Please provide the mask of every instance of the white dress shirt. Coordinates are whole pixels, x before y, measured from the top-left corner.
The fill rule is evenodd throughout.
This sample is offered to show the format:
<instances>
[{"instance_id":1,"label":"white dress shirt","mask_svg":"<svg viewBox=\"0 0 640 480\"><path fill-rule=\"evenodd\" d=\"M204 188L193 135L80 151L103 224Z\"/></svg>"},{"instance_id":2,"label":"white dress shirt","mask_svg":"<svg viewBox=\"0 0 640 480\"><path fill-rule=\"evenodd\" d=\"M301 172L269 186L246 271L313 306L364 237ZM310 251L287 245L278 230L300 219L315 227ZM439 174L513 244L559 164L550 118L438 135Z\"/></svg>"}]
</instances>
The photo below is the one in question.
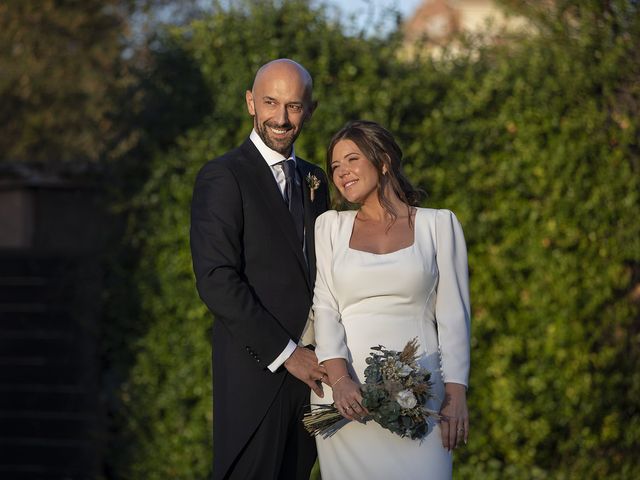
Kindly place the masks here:
<instances>
[{"instance_id":1,"label":"white dress shirt","mask_svg":"<svg viewBox=\"0 0 640 480\"><path fill-rule=\"evenodd\" d=\"M282 194L284 200L285 196L286 180L283 168L282 162L291 158L296 163L295 151L293 145L290 157L286 157L268 147L253 128L249 138L256 147L263 158L269 166ZM271 372L275 372L291 355L295 350L297 345L291 338L282 353L267 367Z\"/></svg>"}]
</instances>

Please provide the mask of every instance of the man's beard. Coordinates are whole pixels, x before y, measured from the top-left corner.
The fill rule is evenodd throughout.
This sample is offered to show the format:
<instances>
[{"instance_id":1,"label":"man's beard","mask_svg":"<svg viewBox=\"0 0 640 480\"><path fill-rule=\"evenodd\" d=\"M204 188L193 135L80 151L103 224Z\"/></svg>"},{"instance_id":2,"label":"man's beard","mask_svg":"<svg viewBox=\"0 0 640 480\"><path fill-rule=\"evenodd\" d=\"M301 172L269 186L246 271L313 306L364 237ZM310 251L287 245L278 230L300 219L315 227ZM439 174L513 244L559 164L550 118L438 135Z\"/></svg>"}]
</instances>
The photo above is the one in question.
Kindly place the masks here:
<instances>
[{"instance_id":1,"label":"man's beard","mask_svg":"<svg viewBox=\"0 0 640 480\"><path fill-rule=\"evenodd\" d=\"M255 128L259 136L265 144L267 146L271 149L285 156L290 154L292 145L297 137L297 131L292 135L281 140L272 138L270 135L271 134L269 127L278 129L287 130L292 128L292 124L278 125L271 125L258 122L256 118Z\"/></svg>"}]
</instances>

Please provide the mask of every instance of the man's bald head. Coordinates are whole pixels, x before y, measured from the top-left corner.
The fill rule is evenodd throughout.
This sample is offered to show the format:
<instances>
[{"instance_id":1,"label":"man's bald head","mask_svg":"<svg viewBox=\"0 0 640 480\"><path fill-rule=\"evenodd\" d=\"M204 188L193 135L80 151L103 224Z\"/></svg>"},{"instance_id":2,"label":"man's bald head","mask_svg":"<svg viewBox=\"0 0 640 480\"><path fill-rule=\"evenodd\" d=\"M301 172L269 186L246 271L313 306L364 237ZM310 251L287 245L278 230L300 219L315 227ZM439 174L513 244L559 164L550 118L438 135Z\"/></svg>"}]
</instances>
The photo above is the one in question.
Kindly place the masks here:
<instances>
[{"instance_id":1,"label":"man's bald head","mask_svg":"<svg viewBox=\"0 0 640 480\"><path fill-rule=\"evenodd\" d=\"M274 77L285 77L296 78L304 86L306 93L309 97L309 101L311 101L313 82L312 78L308 71L300 64L290 59L284 58L280 58L269 62L260 67L256 73L252 87L252 91L262 82L268 81Z\"/></svg>"},{"instance_id":2,"label":"man's bald head","mask_svg":"<svg viewBox=\"0 0 640 480\"><path fill-rule=\"evenodd\" d=\"M254 128L265 144L270 148L286 156L290 155L292 145L300 133L304 123L312 114L315 108L315 104L312 99L312 78L308 71L295 61L288 59L276 59L262 66L257 72L253 83L252 90L246 92L246 100L248 111L254 118Z\"/></svg>"}]
</instances>

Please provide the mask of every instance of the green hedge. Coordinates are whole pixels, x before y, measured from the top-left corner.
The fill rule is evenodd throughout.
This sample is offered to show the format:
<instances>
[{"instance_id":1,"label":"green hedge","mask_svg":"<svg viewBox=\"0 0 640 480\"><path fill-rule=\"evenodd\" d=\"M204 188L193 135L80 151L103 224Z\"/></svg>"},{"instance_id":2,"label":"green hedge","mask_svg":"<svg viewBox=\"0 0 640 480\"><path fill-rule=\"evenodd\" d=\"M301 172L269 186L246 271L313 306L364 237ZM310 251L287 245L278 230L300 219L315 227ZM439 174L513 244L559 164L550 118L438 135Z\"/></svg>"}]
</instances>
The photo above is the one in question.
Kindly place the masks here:
<instances>
[{"instance_id":1,"label":"green hedge","mask_svg":"<svg viewBox=\"0 0 640 480\"><path fill-rule=\"evenodd\" d=\"M208 17L165 34L163 48L199 67L211 113L178 139L176 146L153 157L151 177L133 204L130 239L142 256L132 277L136 301L119 292L110 301L136 307L119 309L119 325L138 324L127 350L132 363L118 394L114 444L120 445L109 459L119 478L206 479L211 467L210 316L197 297L191 270L188 240L190 194L195 174L203 163L241 142L251 127L242 99L259 64L284 55L302 63L313 73L319 108L296 146L302 155L322 165L329 136L351 118L378 120L396 133L405 151L409 176L430 193L425 205L455 210L463 224L469 247L472 288L471 442L456 455L456 478L632 478L640 475L640 469L632 459L640 438L640 421L638 415L640 343L639 321L640 237L639 206L640 132L639 17L637 2L559 2L543 11L533 2L508 2L510 7L529 17L537 33L506 38L499 44L466 43L456 55L402 60L399 31L382 38L346 34L344 26L329 19L325 11L302 0L245 3L234 10L216 10Z\"/></svg>"}]
</instances>

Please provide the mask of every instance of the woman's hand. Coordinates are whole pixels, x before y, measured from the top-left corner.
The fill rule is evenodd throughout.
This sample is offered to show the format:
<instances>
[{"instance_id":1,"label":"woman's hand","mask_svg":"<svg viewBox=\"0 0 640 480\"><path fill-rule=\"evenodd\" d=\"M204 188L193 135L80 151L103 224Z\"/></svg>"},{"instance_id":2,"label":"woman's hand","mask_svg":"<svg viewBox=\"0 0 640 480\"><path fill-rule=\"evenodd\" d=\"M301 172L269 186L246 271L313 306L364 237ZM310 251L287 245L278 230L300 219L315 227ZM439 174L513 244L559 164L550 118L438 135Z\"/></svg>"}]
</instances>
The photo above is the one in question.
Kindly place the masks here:
<instances>
[{"instance_id":1,"label":"woman's hand","mask_svg":"<svg viewBox=\"0 0 640 480\"><path fill-rule=\"evenodd\" d=\"M454 383L445 383L445 397L440 410L441 419L440 424L443 444L444 448L450 451L460 446L461 442L468 443L469 423L468 411L466 401L466 386Z\"/></svg>"},{"instance_id":2,"label":"woman's hand","mask_svg":"<svg viewBox=\"0 0 640 480\"><path fill-rule=\"evenodd\" d=\"M355 382L347 375L337 380L332 386L334 403L339 412L346 418L350 420L354 420L358 421L363 419L369 413L362 405L362 397L359 384Z\"/></svg>"}]
</instances>

